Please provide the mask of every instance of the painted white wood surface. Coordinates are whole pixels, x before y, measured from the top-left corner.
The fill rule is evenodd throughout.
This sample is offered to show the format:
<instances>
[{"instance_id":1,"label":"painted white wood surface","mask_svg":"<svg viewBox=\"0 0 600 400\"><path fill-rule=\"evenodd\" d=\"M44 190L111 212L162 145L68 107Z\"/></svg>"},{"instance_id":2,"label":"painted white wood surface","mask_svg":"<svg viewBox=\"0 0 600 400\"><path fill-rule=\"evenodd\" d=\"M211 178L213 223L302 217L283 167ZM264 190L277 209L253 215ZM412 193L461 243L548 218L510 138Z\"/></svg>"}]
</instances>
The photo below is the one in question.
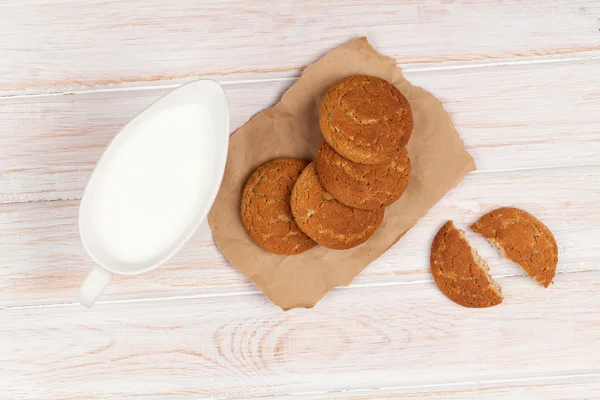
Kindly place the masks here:
<instances>
[{"instance_id":1,"label":"painted white wood surface","mask_svg":"<svg viewBox=\"0 0 600 400\"><path fill-rule=\"evenodd\" d=\"M598 398L598 382L600 375L596 374L582 374L584 375L553 377L540 377L532 379L523 378L519 380L507 381L496 380L491 382L482 381L478 382L435 386L419 386L395 388L347 391L342 391L334 393L297 396L308 399L326 399L331 400L336 399L359 400L425 399L434 400L501 399L536 399L553 400L578 399L593 399Z\"/></svg>"},{"instance_id":2,"label":"painted white wood surface","mask_svg":"<svg viewBox=\"0 0 600 400\"><path fill-rule=\"evenodd\" d=\"M471 1L453 0L345 2L227 1L27 0L0 3L0 204L0 243L0 399L178 399L255 397L329 399L431 398L436 399L488 398L571 399L600 398L600 246L596 243L600 233L600 3L594 0ZM335 46L365 34L378 50L397 59L412 82L424 87L443 100L480 169L446 197L396 245L363 272L350 287L333 290L315 309L280 312L226 262L214 245L206 224L176 258L163 268L143 276L115 279L101 304L88 311L73 303L72 294L90 266L78 240L76 226L77 202L90 171L108 141L132 116L175 85L199 76L211 76L226 84L235 126L274 103L305 66ZM429 243L438 227L451 217L463 228L496 205L521 205L536 214L554 230L560 247L559 272L552 287L543 290L478 237L466 232L504 289L505 304L489 310L464 310L444 298L432 284L427 265Z\"/></svg>"},{"instance_id":3,"label":"painted white wood surface","mask_svg":"<svg viewBox=\"0 0 600 400\"><path fill-rule=\"evenodd\" d=\"M301 393L438 384L467 384L477 381L537 379L554 375L600 374L600 347L596 346L600 324L600 271L558 275L555 284L546 290L524 276L498 279L505 295L504 304L488 309L465 309L447 300L432 283L335 290L313 309L283 312L258 293L241 296L102 304L89 311L76 305L7 309L0 314L0 376L3 381L2 399L109 398L193 399L206 396L222 397L265 396L275 394Z\"/></svg>"},{"instance_id":4,"label":"painted white wood surface","mask_svg":"<svg viewBox=\"0 0 600 400\"><path fill-rule=\"evenodd\" d=\"M482 2L436 0L392 2L380 0L367 3L361 0L313 0L300 2L248 0L199 1L123 0L109 1L93 0L82 3L76 0L26 0L1 3L0 50L1 92L8 94L37 93L86 86L147 82L207 75L240 77L259 74L292 75L330 49L356 36L367 35L378 49L404 63L443 62L550 55L583 56L598 55L600 48L597 27L600 5L596 0L561 0L503 1L486 0ZM277 56L273 58L273 49L277 49Z\"/></svg>"},{"instance_id":5,"label":"painted white wood surface","mask_svg":"<svg viewBox=\"0 0 600 400\"><path fill-rule=\"evenodd\" d=\"M430 281L429 264L429 246L437 230L449 218L465 230L484 213L501 205L516 205L532 212L548 225L556 236L560 253L558 273L599 270L600 248L597 244L600 233L600 166L589 166L584 168L571 167L470 175L460 186L452 191L394 246L367 268L356 279L353 285L401 284L417 281ZM73 302L74 291L83 279L91 264L80 243L77 227L78 201L59 201L0 205L0 274L4 277L0 282L0 306ZM164 266L150 273L133 277L116 277L107 290L104 300L162 297L223 295L257 291L254 287L226 261L215 246L208 226L204 222L195 236L174 259ZM493 276L510 276L523 274L520 269L504 259L485 240L468 232L472 242L491 264Z\"/></svg>"},{"instance_id":6,"label":"painted white wood surface","mask_svg":"<svg viewBox=\"0 0 600 400\"><path fill-rule=\"evenodd\" d=\"M529 168L539 168L600 163L600 114L598 110L600 91L592 82L600 82L600 60L587 61L509 65L491 68L468 68L406 72L407 79L431 91L442 100L451 114L466 145L476 159L479 171L494 171ZM32 201L79 198L96 161L112 137L136 114L169 89L152 89L150 90L85 93L73 95L0 99L0 202ZM225 86L230 105L233 128L237 128L259 111L275 103L283 91L293 83L292 79L282 81L229 84Z\"/></svg>"}]
</instances>

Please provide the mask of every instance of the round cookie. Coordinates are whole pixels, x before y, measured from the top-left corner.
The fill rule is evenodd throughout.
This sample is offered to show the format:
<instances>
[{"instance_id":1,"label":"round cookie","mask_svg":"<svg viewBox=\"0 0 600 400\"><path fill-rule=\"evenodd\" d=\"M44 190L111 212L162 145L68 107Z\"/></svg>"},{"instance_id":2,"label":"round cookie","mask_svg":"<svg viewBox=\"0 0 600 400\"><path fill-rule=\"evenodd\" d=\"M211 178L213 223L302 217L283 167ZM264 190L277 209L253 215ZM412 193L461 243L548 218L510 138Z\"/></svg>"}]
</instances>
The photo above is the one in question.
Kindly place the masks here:
<instances>
[{"instance_id":1,"label":"round cookie","mask_svg":"<svg viewBox=\"0 0 600 400\"><path fill-rule=\"evenodd\" d=\"M303 160L292 158L278 158L264 164L256 169L250 177L243 190L241 206L241 213L242 221L252 239L263 248L276 254L287 255L299 254L313 247L317 244L300 230L293 218L290 208L290 196L293 186L308 162Z\"/></svg>"},{"instance_id":2,"label":"round cookie","mask_svg":"<svg viewBox=\"0 0 600 400\"><path fill-rule=\"evenodd\" d=\"M498 209L487 213L471 226L471 229L487 239L493 245L499 248L504 257L518 264L527 274L545 287L549 286L554 277L558 261L558 248L554 236L546 226L534 216L520 209L507 207Z\"/></svg>"},{"instance_id":3,"label":"round cookie","mask_svg":"<svg viewBox=\"0 0 600 400\"><path fill-rule=\"evenodd\" d=\"M316 162L316 167L319 179L324 188L342 203L352 207L371 210L384 207L399 199L406 189L408 185L411 166L407 150L403 147L398 148L394 157L391 161L374 165L368 165L352 162L333 150L325 141L319 150Z\"/></svg>"},{"instance_id":4,"label":"round cookie","mask_svg":"<svg viewBox=\"0 0 600 400\"><path fill-rule=\"evenodd\" d=\"M377 164L391 160L397 149L407 143L412 133L413 127L413 116L409 102L396 87L385 80L375 77L359 75L346 78L329 89L322 100L319 120L321 132L329 145L340 154L351 161L364 164Z\"/></svg>"},{"instance_id":5,"label":"round cookie","mask_svg":"<svg viewBox=\"0 0 600 400\"><path fill-rule=\"evenodd\" d=\"M462 231L456 229L452 221L448 221L438 232L433 241L430 257L430 266L434 281L443 294L456 303L466 307L480 308L493 306L501 303L503 299L500 287L496 284L488 273L489 268L485 262L469 244Z\"/></svg>"},{"instance_id":6,"label":"round cookie","mask_svg":"<svg viewBox=\"0 0 600 400\"><path fill-rule=\"evenodd\" d=\"M354 247L364 242L372 236L383 221L384 209L372 210L363 210L350 207L339 202L320 185L314 161L303 170L293 189L291 197L291 207L292 213L299 227L303 231L316 242L328 248L337 249L346 249Z\"/></svg>"}]
</instances>

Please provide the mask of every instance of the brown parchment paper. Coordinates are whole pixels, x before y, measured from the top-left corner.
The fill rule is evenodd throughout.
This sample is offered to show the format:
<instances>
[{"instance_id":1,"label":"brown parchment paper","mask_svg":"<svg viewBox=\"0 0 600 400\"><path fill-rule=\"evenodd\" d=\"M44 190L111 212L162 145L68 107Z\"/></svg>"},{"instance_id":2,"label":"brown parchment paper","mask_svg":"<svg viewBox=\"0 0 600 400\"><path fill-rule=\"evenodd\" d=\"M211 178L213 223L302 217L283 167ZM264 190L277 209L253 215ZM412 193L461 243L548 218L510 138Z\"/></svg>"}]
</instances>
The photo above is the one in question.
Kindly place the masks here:
<instances>
[{"instance_id":1,"label":"brown parchment paper","mask_svg":"<svg viewBox=\"0 0 600 400\"><path fill-rule=\"evenodd\" d=\"M404 77L392 58L381 55L363 38L358 38L326 54L323 58L306 68L297 82L284 94L279 103L255 116L231 136L225 174L217 197L207 219L218 247L233 266L248 278L274 303L285 310L298 307L313 307L331 288L347 285L369 264L399 240L435 204L469 172L475 169L474 161L467 151L442 104L430 93L409 83ZM245 230L240 217L241 192L246 181L256 167L274 158L285 156L314 159L322 139L318 124L318 113L321 99L328 88L346 76L364 74L383 78L397 86L410 102L414 115L414 132L407 147L412 166L409 186L401 199L387 207L384 220L379 230L364 244L349 250L332 250L319 246L299 255L282 256L269 253L254 243Z\"/></svg>"}]
</instances>

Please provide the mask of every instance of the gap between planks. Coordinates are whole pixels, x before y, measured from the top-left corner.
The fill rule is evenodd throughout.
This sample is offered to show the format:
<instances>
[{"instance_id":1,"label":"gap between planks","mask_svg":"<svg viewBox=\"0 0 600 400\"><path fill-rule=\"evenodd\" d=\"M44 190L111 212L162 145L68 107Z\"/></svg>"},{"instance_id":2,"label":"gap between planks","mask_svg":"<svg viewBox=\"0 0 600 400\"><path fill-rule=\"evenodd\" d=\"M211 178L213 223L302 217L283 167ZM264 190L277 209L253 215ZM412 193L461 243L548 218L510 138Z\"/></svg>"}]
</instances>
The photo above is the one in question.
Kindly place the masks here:
<instances>
[{"instance_id":1,"label":"gap between planks","mask_svg":"<svg viewBox=\"0 0 600 400\"><path fill-rule=\"evenodd\" d=\"M541 376L584 376L593 381L600 372L596 363L598 350L593 346L598 318L598 272L576 276L570 275L552 290L534 289L530 280L520 279L511 284L513 293L504 306L485 310L468 310L451 303L440 294L414 286L402 291L366 289L362 294L351 296L339 292L327 297L313 310L295 310L284 313L263 299L214 300L128 306L105 305L95 309L17 310L5 313L5 322L0 330L9 339L17 331L40 341L28 342L5 340L8 355L4 364L8 393L73 398L84 392L88 398L107 396L102 382L88 377L113 378L112 398L135 398L138 385L144 385L146 397L158 400L177 394L182 398L259 396L293 393L354 393L345 389L406 388L470 383L480 387L485 383L529 379ZM73 341L73 335L84 334L86 341ZM515 364L523 368L514 372Z\"/></svg>"},{"instance_id":2,"label":"gap between planks","mask_svg":"<svg viewBox=\"0 0 600 400\"><path fill-rule=\"evenodd\" d=\"M325 396L337 395L358 396L367 396L377 398L381 395L387 397L392 392L397 395L403 392L418 390L425 390L431 393L442 391L457 390L469 390L492 389L499 386L513 385L517 384L521 386L530 385L542 385L550 382L558 384L564 384L574 380L593 383L598 383L600 380L600 373L593 373L588 373L564 375L547 375L518 378L486 380L472 381L453 382L434 384L412 385L372 388L340 390L324 391L302 392L245 397L240 398L241 400L246 399L262 399L286 397ZM231 397L217 397L212 400L225 400Z\"/></svg>"},{"instance_id":3,"label":"gap between planks","mask_svg":"<svg viewBox=\"0 0 600 400\"><path fill-rule=\"evenodd\" d=\"M600 51L596 19L600 10L595 0L510 1L504 2L486 1L473 8L469 2L455 1L396 2L374 1L367 6L358 1L332 2L313 2L309 8L286 2L275 2L266 8L258 1L223 0L217 8L209 1L181 1L175 5L155 0L144 2L145 7L132 7L129 1L94 1L84 7L74 0L56 1L34 0L3 5L4 14L14 16L3 24L4 31L10 33L2 44L9 54L2 62L7 78L4 91L16 94L31 92L66 89L78 86L124 82L155 81L176 75L186 78L195 74L240 76L257 73L296 74L299 68L329 50L355 37L366 36L382 53L411 64L458 63L470 60L521 58L558 55L569 56L591 54Z\"/></svg>"},{"instance_id":4,"label":"gap between planks","mask_svg":"<svg viewBox=\"0 0 600 400\"><path fill-rule=\"evenodd\" d=\"M437 229L449 218L458 218L457 223L466 226L488 211L501 205L511 205L528 210L546 222L553 231L559 244L560 260L558 271L576 271L597 270L599 251L594 241L598 231L600 214L595 206L600 199L600 195L595 189L600 179L600 167L585 169L567 169L527 173L469 176L461 186L444 197L405 237L359 275L352 285L370 285L390 282L429 281L429 247ZM6 278L2 283L1 305L6 307L74 302L73 294L85 276L89 260L80 244L77 228L77 200L51 203L35 203L4 205L0 207L0 236L5 238L0 244L0 266ZM194 237L165 267L135 278L117 278L111 285L104 300L188 296L246 292L254 290L251 284L225 260L216 248L208 224L203 224ZM522 272L482 238L465 229L470 242L493 267L493 276L507 276ZM43 291L33 289L44 286Z\"/></svg>"},{"instance_id":5,"label":"gap between planks","mask_svg":"<svg viewBox=\"0 0 600 400\"><path fill-rule=\"evenodd\" d=\"M468 148L477 161L479 170L506 171L562 165L594 165L599 162L600 144L598 137L597 99L600 94L591 82L598 74L599 60L559 64L538 64L534 66L507 66L500 68L405 74L413 83L433 91L444 103ZM0 103L0 114L6 122L0 130L5 143L0 162L0 203L11 203L80 198L96 161L112 138L132 117L168 90L162 89L111 93L91 93L68 96L15 100ZM277 81L269 83L225 86L232 110L232 127L239 127L267 105L273 104L290 85L292 81ZM571 87L562 88L565 79L571 81Z\"/></svg>"},{"instance_id":6,"label":"gap between planks","mask_svg":"<svg viewBox=\"0 0 600 400\"><path fill-rule=\"evenodd\" d=\"M600 163L584 163L580 164L572 164L558 165L534 167L506 168L502 169L480 170L475 170L469 173L469 175L482 175L503 173L536 171L555 170L575 169L587 167L600 167ZM81 196L75 196L71 197L67 196L53 199L35 199L24 197L21 199L14 201L3 201L0 195L0 209L3 205L35 203L48 203L68 201L76 201L81 200Z\"/></svg>"},{"instance_id":7,"label":"gap between planks","mask_svg":"<svg viewBox=\"0 0 600 400\"><path fill-rule=\"evenodd\" d=\"M237 288L223 292L216 292L175 296L152 296L140 298L119 299L109 300L99 300L94 304L125 304L155 302L170 302L184 300L205 299L229 297L255 296L258 295L265 296L252 283L240 284ZM359 284L353 283L344 287L337 287L331 290L331 292L354 290L355 289L364 289L425 284L433 283L433 279L414 279L416 280L371 283ZM75 301L67 302L49 303L0 306L0 311L54 308L81 307L80 303ZM514 278L522 278L531 279L523 273L514 273L516 274L498 275L491 274L493 279L496 281ZM580 269L582 270L557 271L556 276L565 275L563 276L584 273L594 273L599 271L592 269Z\"/></svg>"},{"instance_id":8,"label":"gap between planks","mask_svg":"<svg viewBox=\"0 0 600 400\"><path fill-rule=\"evenodd\" d=\"M107 93L173 89L196 79L214 79L224 86L243 84L257 84L269 82L293 82L300 78L299 73L289 76L267 78L245 79L238 79L228 80L222 76L206 75L199 75L160 81L153 84L147 84L143 82L125 82L118 84L86 86L71 90L64 89L45 93L19 94L0 94L0 103L20 99L30 99L54 97L69 95L81 95L99 93ZM436 63L413 67L412 66L404 67L400 64L397 65L402 68L403 73L426 72L445 71L488 68L557 63L568 63L600 60L600 54L583 56L539 56L526 59L512 58L501 61L494 61L490 60L480 61L475 60L462 63L448 62L440 64Z\"/></svg>"}]
</instances>

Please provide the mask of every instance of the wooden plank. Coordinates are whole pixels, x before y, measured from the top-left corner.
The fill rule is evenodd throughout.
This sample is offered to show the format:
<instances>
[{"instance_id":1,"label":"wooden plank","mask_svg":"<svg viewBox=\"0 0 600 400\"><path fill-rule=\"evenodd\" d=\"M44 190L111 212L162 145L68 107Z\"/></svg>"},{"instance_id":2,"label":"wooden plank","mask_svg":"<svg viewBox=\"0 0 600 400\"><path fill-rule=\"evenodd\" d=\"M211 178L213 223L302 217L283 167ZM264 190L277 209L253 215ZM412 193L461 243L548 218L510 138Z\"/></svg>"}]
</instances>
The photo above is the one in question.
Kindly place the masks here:
<instances>
[{"instance_id":1,"label":"wooden plank","mask_svg":"<svg viewBox=\"0 0 600 400\"><path fill-rule=\"evenodd\" d=\"M600 376L596 374L587 375L548 377L502 382L495 381L491 383L485 382L477 382L458 385L443 385L431 387L406 387L390 389L376 389L361 391L344 391L337 393L330 393L310 395L302 395L301 397L314 400L321 399L371 400L414 399L460 400L477 399L503 399L538 400L591 399L597 397L600 390ZM285 399L289 396L275 397Z\"/></svg>"},{"instance_id":2,"label":"wooden plank","mask_svg":"<svg viewBox=\"0 0 600 400\"><path fill-rule=\"evenodd\" d=\"M34 99L17 99L0 102L0 120L5 121L0 128L0 202L51 200L66 198L79 198L97 161L110 141L130 119L168 91L164 88L154 90L105 92ZM239 127L260 110L274 104L283 92L291 85L293 81L286 80L278 82L232 85L226 85L226 92L230 110L232 129Z\"/></svg>"},{"instance_id":3,"label":"wooden plank","mask_svg":"<svg viewBox=\"0 0 600 400\"><path fill-rule=\"evenodd\" d=\"M102 399L194 399L200 397L232 397L280 395L375 388L436 385L441 382L456 385L497 380L504 382L540 377L599 374L600 347L596 346L600 324L600 271L559 275L555 285L547 289L540 288L524 277L499 279L505 293L505 303L490 309L465 309L447 300L431 283L337 290L328 295L314 309L283 312L259 295L108 304L100 304L92 310L73 305L0 310L0 368L1 398L71 399L75 398Z\"/></svg>"},{"instance_id":4,"label":"wooden plank","mask_svg":"<svg viewBox=\"0 0 600 400\"><path fill-rule=\"evenodd\" d=\"M135 82L154 82L173 79L179 80L202 75L237 77L295 76L303 67L331 49L357 36L366 35L380 51L394 57L402 64L452 62L554 55L570 57L597 55L600 49L597 27L600 6L596 0L483 1L479 3L429 0L422 2L409 1L403 2L372 1L367 4L360 0L293 2L265 2L257 0L191 1L165 2L160 0L130 1L27 0L0 4L0 15L4 16L0 29L0 72L0 94L38 93Z\"/></svg>"},{"instance_id":5,"label":"wooden plank","mask_svg":"<svg viewBox=\"0 0 600 400\"><path fill-rule=\"evenodd\" d=\"M415 281L430 281L429 266L429 245L438 228L448 219L453 219L459 227L466 228L485 212L503 205L516 205L532 212L548 225L555 235L559 246L559 273L599 269L600 249L596 242L600 234L600 191L600 166L519 171L470 175L460 186L452 191L394 246L362 272L354 282L354 286L389 284L403 285ZM72 302L75 289L81 282L91 265L80 243L77 227L77 201L58 201L45 203L0 204L0 292L0 306ZM221 295L256 291L245 278L230 266L215 246L206 222L179 254L165 266L149 273L134 277L119 277L114 279L103 298L105 300L159 297ZM472 243L489 262L494 276L509 276L522 274L520 269L504 259L483 239L467 231Z\"/></svg>"},{"instance_id":6,"label":"wooden plank","mask_svg":"<svg viewBox=\"0 0 600 400\"><path fill-rule=\"evenodd\" d=\"M597 110L600 99L600 88L593 82L600 82L600 60L559 64L544 64L416 72L406 73L409 79L440 97L451 114L467 146L476 159L480 171L533 168L600 163L600 115ZM0 100L0 198L0 202L32 201L79 198L96 161L109 141L130 118L164 93L165 89L106 92L36 98ZM230 105L233 128L240 126L257 112L273 104L293 80L225 85Z\"/></svg>"}]
</instances>

